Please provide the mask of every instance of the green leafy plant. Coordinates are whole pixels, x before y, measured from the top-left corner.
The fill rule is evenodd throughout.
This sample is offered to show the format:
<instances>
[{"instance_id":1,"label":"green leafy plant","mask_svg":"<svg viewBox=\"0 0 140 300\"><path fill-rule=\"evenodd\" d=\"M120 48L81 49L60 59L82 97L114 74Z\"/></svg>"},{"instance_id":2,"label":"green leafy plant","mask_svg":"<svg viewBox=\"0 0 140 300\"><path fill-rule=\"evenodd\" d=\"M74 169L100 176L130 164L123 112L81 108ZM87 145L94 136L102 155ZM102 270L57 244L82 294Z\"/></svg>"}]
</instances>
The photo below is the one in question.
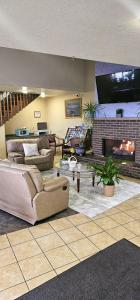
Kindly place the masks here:
<instances>
[{"instance_id":1,"label":"green leafy plant","mask_svg":"<svg viewBox=\"0 0 140 300\"><path fill-rule=\"evenodd\" d=\"M66 161L70 158L65 154L64 154L62 159Z\"/></svg>"},{"instance_id":2,"label":"green leafy plant","mask_svg":"<svg viewBox=\"0 0 140 300\"><path fill-rule=\"evenodd\" d=\"M112 158L108 158L105 164L103 165L89 164L89 166L90 168L95 170L96 171L96 175L100 177L100 178L97 184L102 183L105 185L113 185L116 183L114 182L119 183L120 178L119 175L119 169L116 164L113 160Z\"/></svg>"},{"instance_id":3,"label":"green leafy plant","mask_svg":"<svg viewBox=\"0 0 140 300\"><path fill-rule=\"evenodd\" d=\"M116 114L123 114L124 110L120 108L116 109Z\"/></svg>"},{"instance_id":4,"label":"green leafy plant","mask_svg":"<svg viewBox=\"0 0 140 300\"><path fill-rule=\"evenodd\" d=\"M99 109L99 104L94 104L91 102L84 104L83 109L84 117L87 118L94 119L95 115L96 117L96 112L99 111L100 107Z\"/></svg>"}]
</instances>

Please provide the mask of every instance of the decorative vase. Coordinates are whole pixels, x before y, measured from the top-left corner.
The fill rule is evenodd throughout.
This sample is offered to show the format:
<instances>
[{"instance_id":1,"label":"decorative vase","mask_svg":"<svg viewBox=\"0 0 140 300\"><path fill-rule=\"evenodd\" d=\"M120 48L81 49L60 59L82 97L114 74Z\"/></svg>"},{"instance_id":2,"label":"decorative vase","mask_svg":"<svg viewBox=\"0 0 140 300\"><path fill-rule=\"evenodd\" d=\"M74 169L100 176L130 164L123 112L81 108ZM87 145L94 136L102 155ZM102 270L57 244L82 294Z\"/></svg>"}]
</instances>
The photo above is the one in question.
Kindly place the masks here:
<instances>
[{"instance_id":1,"label":"decorative vase","mask_svg":"<svg viewBox=\"0 0 140 300\"><path fill-rule=\"evenodd\" d=\"M114 194L115 189L115 185L104 185L103 188L103 192L104 196L108 197L112 197Z\"/></svg>"},{"instance_id":2,"label":"decorative vase","mask_svg":"<svg viewBox=\"0 0 140 300\"><path fill-rule=\"evenodd\" d=\"M80 156L84 155L85 149L82 145L80 148L80 146L76 148L76 154L80 155Z\"/></svg>"}]
</instances>

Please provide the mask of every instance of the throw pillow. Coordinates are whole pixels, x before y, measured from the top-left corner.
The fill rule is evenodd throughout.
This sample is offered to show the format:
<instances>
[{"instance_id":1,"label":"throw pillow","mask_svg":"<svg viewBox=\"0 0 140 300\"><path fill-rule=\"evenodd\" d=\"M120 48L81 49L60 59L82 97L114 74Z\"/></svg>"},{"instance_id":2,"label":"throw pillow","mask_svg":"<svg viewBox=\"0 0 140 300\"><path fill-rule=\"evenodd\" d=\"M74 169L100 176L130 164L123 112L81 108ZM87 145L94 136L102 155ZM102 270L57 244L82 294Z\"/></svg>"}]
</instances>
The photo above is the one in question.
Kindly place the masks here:
<instances>
[{"instance_id":1,"label":"throw pillow","mask_svg":"<svg viewBox=\"0 0 140 300\"><path fill-rule=\"evenodd\" d=\"M27 157L32 156L38 156L39 155L38 148L37 144L33 144L23 143L23 147L25 156L29 156Z\"/></svg>"}]
</instances>

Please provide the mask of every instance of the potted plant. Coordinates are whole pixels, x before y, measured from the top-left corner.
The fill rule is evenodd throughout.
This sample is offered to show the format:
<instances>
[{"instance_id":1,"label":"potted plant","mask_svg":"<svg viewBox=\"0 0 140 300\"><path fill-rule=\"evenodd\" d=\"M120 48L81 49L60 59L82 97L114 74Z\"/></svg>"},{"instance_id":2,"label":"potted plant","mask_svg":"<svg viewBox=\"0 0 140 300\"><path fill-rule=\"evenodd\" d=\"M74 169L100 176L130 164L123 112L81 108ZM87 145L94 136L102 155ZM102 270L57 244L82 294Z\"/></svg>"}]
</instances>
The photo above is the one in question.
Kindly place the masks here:
<instances>
[{"instance_id":1,"label":"potted plant","mask_svg":"<svg viewBox=\"0 0 140 300\"><path fill-rule=\"evenodd\" d=\"M62 165L60 166L68 164L68 160L69 158L65 153L60 161L60 165Z\"/></svg>"},{"instance_id":2,"label":"potted plant","mask_svg":"<svg viewBox=\"0 0 140 300\"><path fill-rule=\"evenodd\" d=\"M99 104L94 104L91 102L84 104L83 109L84 117L87 118L91 119L92 120L96 117L96 113L99 109Z\"/></svg>"},{"instance_id":3,"label":"potted plant","mask_svg":"<svg viewBox=\"0 0 140 300\"><path fill-rule=\"evenodd\" d=\"M116 109L116 117L121 118L123 117L123 112L125 111L121 108L117 108L119 109Z\"/></svg>"},{"instance_id":4,"label":"potted plant","mask_svg":"<svg viewBox=\"0 0 140 300\"><path fill-rule=\"evenodd\" d=\"M113 160L112 158L108 158L104 165L91 165L90 163L90 167L91 167L96 171L96 175L100 177L100 178L97 184L102 183L103 183L103 194L108 197L110 197L114 195L115 186L115 182L118 183L119 183L120 178L119 175L119 170L117 166Z\"/></svg>"},{"instance_id":5,"label":"potted plant","mask_svg":"<svg viewBox=\"0 0 140 300\"><path fill-rule=\"evenodd\" d=\"M76 154L81 155L79 156L83 156L85 153L84 139L83 135L82 137L81 135L79 144L76 148Z\"/></svg>"}]
</instances>

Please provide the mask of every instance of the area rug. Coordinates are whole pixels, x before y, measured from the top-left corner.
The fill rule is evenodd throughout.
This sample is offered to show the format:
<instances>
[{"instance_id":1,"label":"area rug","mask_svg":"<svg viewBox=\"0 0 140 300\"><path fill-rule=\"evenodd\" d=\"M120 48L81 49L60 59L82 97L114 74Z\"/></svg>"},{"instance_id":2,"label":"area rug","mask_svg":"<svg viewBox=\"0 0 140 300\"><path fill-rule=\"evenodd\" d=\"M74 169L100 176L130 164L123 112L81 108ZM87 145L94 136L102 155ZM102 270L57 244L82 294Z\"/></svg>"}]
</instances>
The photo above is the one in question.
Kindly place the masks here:
<instances>
[{"instance_id":1,"label":"area rug","mask_svg":"<svg viewBox=\"0 0 140 300\"><path fill-rule=\"evenodd\" d=\"M95 181L95 185L93 188L92 183L92 178L81 178L80 187L80 193L77 193L76 179L74 182L71 177L66 177L69 179L70 185L70 194L69 207L74 210L78 212L86 215L89 217L93 217L104 212L109 209L116 206L121 203L139 194L140 194L140 184L121 179L119 185L116 185L115 194L113 197L105 197L103 194L103 189L102 185L97 185L98 178L96 176ZM48 178L56 177L56 170L55 168L48 171L42 172L42 176L45 178L50 179Z\"/></svg>"},{"instance_id":2,"label":"area rug","mask_svg":"<svg viewBox=\"0 0 140 300\"><path fill-rule=\"evenodd\" d=\"M109 247L84 261L47 282L28 293L17 299L19 300L82 300L140 300L140 250L138 247L124 239Z\"/></svg>"}]
</instances>

